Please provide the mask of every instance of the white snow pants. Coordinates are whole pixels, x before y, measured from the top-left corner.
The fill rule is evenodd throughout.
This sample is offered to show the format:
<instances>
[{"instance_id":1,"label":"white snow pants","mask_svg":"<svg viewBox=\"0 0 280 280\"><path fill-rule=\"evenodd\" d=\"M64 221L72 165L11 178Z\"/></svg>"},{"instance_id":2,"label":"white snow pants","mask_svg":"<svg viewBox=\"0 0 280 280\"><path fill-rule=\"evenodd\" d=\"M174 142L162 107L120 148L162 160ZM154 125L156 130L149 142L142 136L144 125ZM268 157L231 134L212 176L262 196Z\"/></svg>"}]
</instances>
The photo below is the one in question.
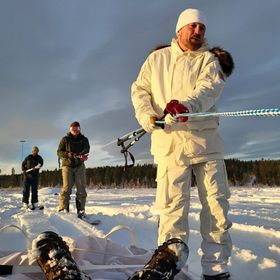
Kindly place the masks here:
<instances>
[{"instance_id":1,"label":"white snow pants","mask_svg":"<svg viewBox=\"0 0 280 280\"><path fill-rule=\"evenodd\" d=\"M223 160L213 160L188 166L177 165L171 160L161 162L157 161L158 165L157 178L157 190L155 207L158 211L160 216L159 225L158 243L159 245L171 238L179 238L188 243L189 233L188 215L190 203L190 192L192 173L192 169L195 174L199 197L202 207L200 214L200 230L203 240L201 246L203 255L201 259L203 274L208 275L214 275L228 271L227 262L231 254L232 244L228 230L231 226L231 222L227 218L229 207L228 199L230 196L225 165Z\"/></svg>"}]
</instances>

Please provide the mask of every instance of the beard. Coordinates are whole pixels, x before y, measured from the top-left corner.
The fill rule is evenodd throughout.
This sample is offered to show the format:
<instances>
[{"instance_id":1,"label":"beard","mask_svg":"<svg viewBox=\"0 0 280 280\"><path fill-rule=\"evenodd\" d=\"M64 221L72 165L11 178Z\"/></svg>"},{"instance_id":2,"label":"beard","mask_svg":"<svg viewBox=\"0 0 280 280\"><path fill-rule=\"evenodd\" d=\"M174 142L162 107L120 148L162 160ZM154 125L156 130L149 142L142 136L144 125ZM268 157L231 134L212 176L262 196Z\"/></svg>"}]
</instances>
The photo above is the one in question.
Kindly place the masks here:
<instances>
[{"instance_id":1,"label":"beard","mask_svg":"<svg viewBox=\"0 0 280 280\"><path fill-rule=\"evenodd\" d=\"M192 36L189 40L188 42L189 48L189 49L193 51L197 50L201 47L203 43L203 39L200 37L196 36Z\"/></svg>"},{"instance_id":2,"label":"beard","mask_svg":"<svg viewBox=\"0 0 280 280\"><path fill-rule=\"evenodd\" d=\"M204 42L204 37L196 36L192 36L189 38L184 38L180 36L178 36L177 41L180 47L183 51L189 50L194 51L198 50L203 44Z\"/></svg>"}]
</instances>

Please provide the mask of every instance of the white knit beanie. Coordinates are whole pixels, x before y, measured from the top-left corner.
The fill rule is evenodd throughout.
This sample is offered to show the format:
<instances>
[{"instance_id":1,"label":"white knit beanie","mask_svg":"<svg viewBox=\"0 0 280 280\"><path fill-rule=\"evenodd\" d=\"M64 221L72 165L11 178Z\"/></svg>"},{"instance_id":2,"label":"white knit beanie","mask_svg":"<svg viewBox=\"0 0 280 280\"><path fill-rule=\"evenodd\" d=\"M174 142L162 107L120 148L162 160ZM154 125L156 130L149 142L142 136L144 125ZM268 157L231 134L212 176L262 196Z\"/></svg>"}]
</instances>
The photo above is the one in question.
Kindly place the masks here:
<instances>
[{"instance_id":1,"label":"white knit beanie","mask_svg":"<svg viewBox=\"0 0 280 280\"><path fill-rule=\"evenodd\" d=\"M178 21L176 27L176 33L183 27L188 24L195 22L198 22L204 24L206 27L207 22L204 13L196 9L191 9L191 8L183 11L179 16Z\"/></svg>"}]
</instances>

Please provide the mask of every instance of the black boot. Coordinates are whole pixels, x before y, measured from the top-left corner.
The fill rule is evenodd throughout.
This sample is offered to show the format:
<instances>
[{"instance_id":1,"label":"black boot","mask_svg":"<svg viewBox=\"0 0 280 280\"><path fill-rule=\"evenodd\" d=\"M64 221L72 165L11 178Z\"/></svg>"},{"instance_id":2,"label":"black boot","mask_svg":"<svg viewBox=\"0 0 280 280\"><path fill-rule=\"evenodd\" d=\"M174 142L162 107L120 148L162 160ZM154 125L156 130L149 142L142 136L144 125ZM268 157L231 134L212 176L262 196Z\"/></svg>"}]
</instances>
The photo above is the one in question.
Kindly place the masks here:
<instances>
[{"instance_id":1,"label":"black boot","mask_svg":"<svg viewBox=\"0 0 280 280\"><path fill-rule=\"evenodd\" d=\"M83 210L81 206L81 202L76 198L75 202L76 200L76 205L77 213L78 213Z\"/></svg>"},{"instance_id":2,"label":"black boot","mask_svg":"<svg viewBox=\"0 0 280 280\"><path fill-rule=\"evenodd\" d=\"M77 217L81 219L85 219L87 216L85 212L86 211L80 211L77 213Z\"/></svg>"},{"instance_id":3,"label":"black boot","mask_svg":"<svg viewBox=\"0 0 280 280\"><path fill-rule=\"evenodd\" d=\"M30 207L31 210L35 210L36 209L36 205L32 203Z\"/></svg>"},{"instance_id":4,"label":"black boot","mask_svg":"<svg viewBox=\"0 0 280 280\"><path fill-rule=\"evenodd\" d=\"M82 209L81 203L76 197L76 205L77 213L77 217L81 219L86 218L85 209Z\"/></svg>"},{"instance_id":5,"label":"black boot","mask_svg":"<svg viewBox=\"0 0 280 280\"><path fill-rule=\"evenodd\" d=\"M173 238L164 243L160 246L158 248L153 255L151 259L144 267L144 268L134 273L128 280L170 280L174 279L174 277L180 270L187 260L189 252L188 246L181 240L176 238ZM172 249L173 246L177 246L180 252L180 256L177 256L175 252Z\"/></svg>"},{"instance_id":6,"label":"black boot","mask_svg":"<svg viewBox=\"0 0 280 280\"><path fill-rule=\"evenodd\" d=\"M38 251L37 261L42 270L45 274L47 280L68 280L72 279L79 280L90 280L91 278L87 276L82 272L79 269L76 263L73 259L67 245L59 235L51 231L47 231L39 235L32 243L32 247Z\"/></svg>"},{"instance_id":7,"label":"black boot","mask_svg":"<svg viewBox=\"0 0 280 280\"><path fill-rule=\"evenodd\" d=\"M228 280L230 277L230 275L227 271L226 273L222 273L217 275L211 275L213 276L208 275L204 275L204 280Z\"/></svg>"}]
</instances>

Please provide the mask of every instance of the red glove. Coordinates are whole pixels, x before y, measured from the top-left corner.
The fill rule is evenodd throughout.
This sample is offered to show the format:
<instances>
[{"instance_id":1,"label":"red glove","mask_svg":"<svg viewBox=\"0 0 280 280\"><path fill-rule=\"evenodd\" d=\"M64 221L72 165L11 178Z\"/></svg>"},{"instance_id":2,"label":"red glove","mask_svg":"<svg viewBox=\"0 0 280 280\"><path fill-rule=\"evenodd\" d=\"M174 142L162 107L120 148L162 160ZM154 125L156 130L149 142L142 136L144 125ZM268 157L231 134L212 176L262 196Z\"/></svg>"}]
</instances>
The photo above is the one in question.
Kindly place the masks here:
<instances>
[{"instance_id":1,"label":"red glove","mask_svg":"<svg viewBox=\"0 0 280 280\"><path fill-rule=\"evenodd\" d=\"M86 154L82 154L80 157L80 158L82 161L86 161L88 159L88 155Z\"/></svg>"},{"instance_id":2,"label":"red glove","mask_svg":"<svg viewBox=\"0 0 280 280\"><path fill-rule=\"evenodd\" d=\"M171 114L172 115L174 115L182 113L189 113L189 111L187 107L182 104L177 100L171 100L169 103L168 102L164 111ZM188 117L185 117L181 116L180 118L179 116L179 121L182 122L186 122L188 119Z\"/></svg>"}]
</instances>

